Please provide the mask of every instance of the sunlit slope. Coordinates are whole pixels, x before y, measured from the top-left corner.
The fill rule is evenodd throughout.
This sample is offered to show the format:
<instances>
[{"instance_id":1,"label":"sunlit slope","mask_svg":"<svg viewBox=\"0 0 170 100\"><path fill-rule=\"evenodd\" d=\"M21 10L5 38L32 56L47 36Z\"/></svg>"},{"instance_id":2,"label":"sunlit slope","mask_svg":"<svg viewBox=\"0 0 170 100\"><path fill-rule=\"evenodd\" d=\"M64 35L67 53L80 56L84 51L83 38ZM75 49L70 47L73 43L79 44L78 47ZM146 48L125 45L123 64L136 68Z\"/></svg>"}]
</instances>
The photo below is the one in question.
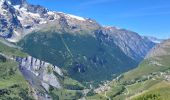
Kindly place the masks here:
<instances>
[{"instance_id":1,"label":"sunlit slope","mask_svg":"<svg viewBox=\"0 0 170 100\"><path fill-rule=\"evenodd\" d=\"M131 80L133 79L142 77L144 75L148 75L155 72L159 72L163 71L163 72L169 69L170 67L170 40L168 40L158 45L154 48L150 52L144 61L135 69L124 74L123 76L124 76L123 80Z\"/></svg>"},{"instance_id":2,"label":"sunlit slope","mask_svg":"<svg viewBox=\"0 0 170 100\"><path fill-rule=\"evenodd\" d=\"M143 99L150 100L169 100L170 90L170 79L169 81L170 75L170 41L168 40L158 45L151 51L143 62L135 69L124 74L120 80L123 84L127 85L128 84L127 88L132 90L130 92L133 94L129 95L129 98L133 100L145 100ZM149 83L149 84L146 83L150 82Z\"/></svg>"}]
</instances>

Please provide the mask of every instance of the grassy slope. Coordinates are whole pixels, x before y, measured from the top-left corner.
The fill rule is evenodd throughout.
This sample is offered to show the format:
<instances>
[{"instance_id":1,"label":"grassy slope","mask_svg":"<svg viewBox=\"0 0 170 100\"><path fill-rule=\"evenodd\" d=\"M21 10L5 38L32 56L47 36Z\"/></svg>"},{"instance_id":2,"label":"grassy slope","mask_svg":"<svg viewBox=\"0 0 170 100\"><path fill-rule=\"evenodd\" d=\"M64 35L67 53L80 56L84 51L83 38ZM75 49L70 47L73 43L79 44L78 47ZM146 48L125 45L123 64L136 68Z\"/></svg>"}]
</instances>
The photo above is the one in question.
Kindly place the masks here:
<instances>
[{"instance_id":1,"label":"grassy slope","mask_svg":"<svg viewBox=\"0 0 170 100\"><path fill-rule=\"evenodd\" d=\"M158 47L154 49L151 53L150 57L149 57L142 62L137 68L124 74L123 81L130 80L137 78L140 78L141 76L150 74L154 72L158 72L162 71L163 72L169 69L170 69L170 60L169 62L170 56L170 40L168 40L164 42L157 46L155 47Z\"/></svg>"},{"instance_id":2,"label":"grassy slope","mask_svg":"<svg viewBox=\"0 0 170 100\"><path fill-rule=\"evenodd\" d=\"M138 92L140 91L138 90L145 91L140 94L141 95L133 96L135 97L131 99L133 100L142 100L147 98L147 100L150 98L150 100L169 100L170 96L169 98L170 93L170 91L169 93L170 87L169 89L170 85L169 82L165 82L161 77L160 79L154 78L157 80L149 80L146 82L151 81L147 84L145 84L138 86L137 86L133 89L132 87L133 94L137 93ZM156 61L160 63L161 64L163 65L159 66L159 65L156 66L144 63L141 64L140 67L132 71L132 72L133 73L129 72L125 74L125 78L123 79L127 80L136 79L140 79L142 75L148 75L152 73L161 72L165 72L170 69L170 61L169 63L170 56L168 55L164 56L159 56L159 60L152 59L152 61ZM138 74L134 74L138 72L139 72ZM143 83L142 81L141 84ZM139 82L138 85L140 84ZM136 90L138 91L135 91ZM154 98L156 99L153 99Z\"/></svg>"},{"instance_id":3,"label":"grassy slope","mask_svg":"<svg viewBox=\"0 0 170 100\"><path fill-rule=\"evenodd\" d=\"M163 49L167 52L167 55L161 55L153 57L148 58L143 61L137 68L124 74L122 79L120 79L121 82L125 82L131 80L136 80L140 81L132 85L127 86L127 89L130 91L129 96L135 97L134 100L142 100L146 99L147 100L155 100L154 97L158 100L168 100L170 94L169 89L170 89L169 87L170 85L168 81L163 81L165 80L164 78L159 76L160 72L168 72L168 71L170 68L170 61L169 63L170 56L168 53L170 52L170 48L168 46L160 48ZM146 78L147 76L151 76L152 78L145 80L144 77ZM132 95L136 95L137 94L139 95L136 97Z\"/></svg>"},{"instance_id":4,"label":"grassy slope","mask_svg":"<svg viewBox=\"0 0 170 100\"><path fill-rule=\"evenodd\" d=\"M154 72L164 71L170 68L170 63L169 61L170 55L166 55L168 56L161 56L160 55L159 60L154 58L144 60L139 66L139 67L133 70L128 72L123 75L124 76L122 80L123 81L131 80L133 79L140 78L141 76L150 74ZM150 61L158 62L163 65L159 66L161 65L156 65L150 64Z\"/></svg>"},{"instance_id":5,"label":"grassy slope","mask_svg":"<svg viewBox=\"0 0 170 100\"><path fill-rule=\"evenodd\" d=\"M8 60L4 61L0 60L0 99L5 100L27 100L25 99L30 100L32 100L32 98L29 94L31 93L29 93L30 91L29 86L25 79L23 77L18 68L18 63L15 62L11 60L6 59ZM7 46L0 42L0 53L10 56L20 56L22 57L27 55L28 54L22 53L22 52L18 50Z\"/></svg>"},{"instance_id":6,"label":"grassy slope","mask_svg":"<svg viewBox=\"0 0 170 100\"><path fill-rule=\"evenodd\" d=\"M150 87L147 92L145 92L138 96L134 96L134 97L130 99L134 100L142 100L146 99L149 100L147 99L152 100L169 100L170 96L170 83L168 82L163 81L159 83Z\"/></svg>"}]
</instances>

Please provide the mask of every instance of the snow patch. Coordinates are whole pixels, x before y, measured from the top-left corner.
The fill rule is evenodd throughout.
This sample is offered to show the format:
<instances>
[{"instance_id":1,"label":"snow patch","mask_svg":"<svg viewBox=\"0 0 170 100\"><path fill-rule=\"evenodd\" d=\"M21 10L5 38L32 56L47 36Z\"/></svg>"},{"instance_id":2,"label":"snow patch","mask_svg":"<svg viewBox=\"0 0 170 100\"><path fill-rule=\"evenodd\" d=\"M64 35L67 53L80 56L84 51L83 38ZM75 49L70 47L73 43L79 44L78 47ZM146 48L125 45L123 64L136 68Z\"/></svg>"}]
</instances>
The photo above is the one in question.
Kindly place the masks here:
<instances>
[{"instance_id":1,"label":"snow patch","mask_svg":"<svg viewBox=\"0 0 170 100\"><path fill-rule=\"evenodd\" d=\"M7 11L5 9L1 9L0 7L0 15L2 15L6 16Z\"/></svg>"},{"instance_id":2,"label":"snow patch","mask_svg":"<svg viewBox=\"0 0 170 100\"><path fill-rule=\"evenodd\" d=\"M20 20L20 21L25 19L21 18L23 17L17 16L18 20Z\"/></svg>"},{"instance_id":3,"label":"snow patch","mask_svg":"<svg viewBox=\"0 0 170 100\"><path fill-rule=\"evenodd\" d=\"M41 16L37 13L35 13L27 12L27 9L23 7L21 8L20 9L20 5L15 5L14 8L19 11L23 13L22 14L26 17L28 15L34 18L40 17Z\"/></svg>"},{"instance_id":4,"label":"snow patch","mask_svg":"<svg viewBox=\"0 0 170 100\"><path fill-rule=\"evenodd\" d=\"M2 6L5 0L1 0L0 2L0 6Z\"/></svg>"},{"instance_id":5,"label":"snow patch","mask_svg":"<svg viewBox=\"0 0 170 100\"><path fill-rule=\"evenodd\" d=\"M46 24L48 22L46 21L40 21L39 24Z\"/></svg>"},{"instance_id":6,"label":"snow patch","mask_svg":"<svg viewBox=\"0 0 170 100\"><path fill-rule=\"evenodd\" d=\"M67 14L65 15L71 18L77 19L82 21L86 21L87 20L81 17L69 14Z\"/></svg>"},{"instance_id":7,"label":"snow patch","mask_svg":"<svg viewBox=\"0 0 170 100\"><path fill-rule=\"evenodd\" d=\"M152 42L160 44L158 43L161 43L161 41L157 40L152 40Z\"/></svg>"},{"instance_id":8,"label":"snow patch","mask_svg":"<svg viewBox=\"0 0 170 100\"><path fill-rule=\"evenodd\" d=\"M17 5L13 6L16 10L19 10L20 9L20 5Z\"/></svg>"},{"instance_id":9,"label":"snow patch","mask_svg":"<svg viewBox=\"0 0 170 100\"><path fill-rule=\"evenodd\" d=\"M18 32L14 30L13 32L13 36L11 38L7 38L7 39L9 42L13 42L14 43L18 41L21 36L22 35Z\"/></svg>"},{"instance_id":10,"label":"snow patch","mask_svg":"<svg viewBox=\"0 0 170 100\"><path fill-rule=\"evenodd\" d=\"M0 3L0 15L3 10L2 7L4 3L5 0L1 0Z\"/></svg>"},{"instance_id":11,"label":"snow patch","mask_svg":"<svg viewBox=\"0 0 170 100\"><path fill-rule=\"evenodd\" d=\"M11 5L11 2L9 1L6 2L10 5Z\"/></svg>"},{"instance_id":12,"label":"snow patch","mask_svg":"<svg viewBox=\"0 0 170 100\"><path fill-rule=\"evenodd\" d=\"M155 37L149 36L144 36L144 39L146 37L147 38L151 41L158 44L162 42L163 41L165 40L163 39L159 39Z\"/></svg>"},{"instance_id":13,"label":"snow patch","mask_svg":"<svg viewBox=\"0 0 170 100\"><path fill-rule=\"evenodd\" d=\"M105 28L110 30L115 29L120 30L121 28L117 26L112 27L114 26L102 26L105 27Z\"/></svg>"},{"instance_id":14,"label":"snow patch","mask_svg":"<svg viewBox=\"0 0 170 100\"><path fill-rule=\"evenodd\" d=\"M26 12L27 10L27 9L23 7L19 9L23 12Z\"/></svg>"},{"instance_id":15,"label":"snow patch","mask_svg":"<svg viewBox=\"0 0 170 100\"><path fill-rule=\"evenodd\" d=\"M55 15L55 12L51 11L47 12L48 15Z\"/></svg>"},{"instance_id":16,"label":"snow patch","mask_svg":"<svg viewBox=\"0 0 170 100\"><path fill-rule=\"evenodd\" d=\"M40 17L40 15L36 13L27 12L27 14L33 17L33 18Z\"/></svg>"},{"instance_id":17,"label":"snow patch","mask_svg":"<svg viewBox=\"0 0 170 100\"><path fill-rule=\"evenodd\" d=\"M13 37L11 38L7 38L8 41L14 43L18 42L18 39Z\"/></svg>"}]
</instances>

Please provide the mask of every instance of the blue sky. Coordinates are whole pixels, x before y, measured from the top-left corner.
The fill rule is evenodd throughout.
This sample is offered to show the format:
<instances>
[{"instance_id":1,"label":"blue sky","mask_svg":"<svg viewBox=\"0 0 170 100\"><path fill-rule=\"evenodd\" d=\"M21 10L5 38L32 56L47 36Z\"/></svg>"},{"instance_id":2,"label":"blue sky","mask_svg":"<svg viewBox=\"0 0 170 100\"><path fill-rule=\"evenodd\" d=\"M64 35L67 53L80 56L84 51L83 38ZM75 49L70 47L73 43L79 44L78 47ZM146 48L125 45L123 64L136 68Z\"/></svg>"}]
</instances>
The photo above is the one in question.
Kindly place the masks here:
<instances>
[{"instance_id":1,"label":"blue sky","mask_svg":"<svg viewBox=\"0 0 170 100\"><path fill-rule=\"evenodd\" d=\"M94 19L102 25L108 26L116 26L122 28L128 29L136 32L142 35L154 36L160 38L166 38L170 37L170 0L28 0L29 3L34 4L38 4L43 6L51 10L53 10L63 12L80 16Z\"/></svg>"}]
</instances>

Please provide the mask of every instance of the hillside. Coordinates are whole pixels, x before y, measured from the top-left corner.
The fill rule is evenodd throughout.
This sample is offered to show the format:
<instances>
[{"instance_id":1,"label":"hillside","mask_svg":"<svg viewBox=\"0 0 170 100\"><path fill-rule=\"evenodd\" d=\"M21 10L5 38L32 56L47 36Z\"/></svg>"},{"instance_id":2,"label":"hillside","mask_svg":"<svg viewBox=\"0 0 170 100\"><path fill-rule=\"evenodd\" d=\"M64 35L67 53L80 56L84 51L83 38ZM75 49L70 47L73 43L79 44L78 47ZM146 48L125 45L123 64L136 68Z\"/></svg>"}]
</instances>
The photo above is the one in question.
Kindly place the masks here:
<instances>
[{"instance_id":1,"label":"hillside","mask_svg":"<svg viewBox=\"0 0 170 100\"><path fill-rule=\"evenodd\" d=\"M92 96L87 96L87 98L99 99L104 100L108 98L113 99L118 99L125 100L123 99L134 100L144 100L142 99L151 100L169 100L169 96L170 92L169 93L170 81L170 65L169 61L170 57L169 53L170 47L169 42L170 44L170 40L168 40L158 45L151 51L143 62L136 68L132 70L121 75L112 81L113 82L103 83L106 84L102 86L95 90L97 93L96 95Z\"/></svg>"},{"instance_id":2,"label":"hillside","mask_svg":"<svg viewBox=\"0 0 170 100\"><path fill-rule=\"evenodd\" d=\"M80 34L73 35L66 33L61 34L54 32L38 32L29 35L24 38L19 44L24 50L26 52L33 56L51 63L58 66L63 69L66 70L69 75L73 78L81 82L89 82L93 80L95 82L99 82L107 79L111 79L113 74L115 74L115 75L128 70L135 67L138 63L129 57L124 54L120 49L120 48L112 43L112 45L110 45L104 40L103 33L97 32L95 33L97 37L93 37L89 35L78 35Z\"/></svg>"},{"instance_id":3,"label":"hillside","mask_svg":"<svg viewBox=\"0 0 170 100\"><path fill-rule=\"evenodd\" d=\"M21 52L20 50L9 47L0 42L0 99L3 100L18 100L22 99L33 100L33 95L31 93L31 88L24 78L19 70L19 65L13 58L13 56L18 56L22 57L28 55L26 54Z\"/></svg>"},{"instance_id":4,"label":"hillside","mask_svg":"<svg viewBox=\"0 0 170 100\"><path fill-rule=\"evenodd\" d=\"M84 86L75 80L74 80L69 77L64 73L56 66L54 66L49 63L40 60L30 56L19 49L13 45L2 39L1 38L0 45L0 99L5 100L32 100L37 99L44 100L48 100L55 99L53 100L64 99L77 99L81 97L83 92L82 90L85 88Z\"/></svg>"}]
</instances>

